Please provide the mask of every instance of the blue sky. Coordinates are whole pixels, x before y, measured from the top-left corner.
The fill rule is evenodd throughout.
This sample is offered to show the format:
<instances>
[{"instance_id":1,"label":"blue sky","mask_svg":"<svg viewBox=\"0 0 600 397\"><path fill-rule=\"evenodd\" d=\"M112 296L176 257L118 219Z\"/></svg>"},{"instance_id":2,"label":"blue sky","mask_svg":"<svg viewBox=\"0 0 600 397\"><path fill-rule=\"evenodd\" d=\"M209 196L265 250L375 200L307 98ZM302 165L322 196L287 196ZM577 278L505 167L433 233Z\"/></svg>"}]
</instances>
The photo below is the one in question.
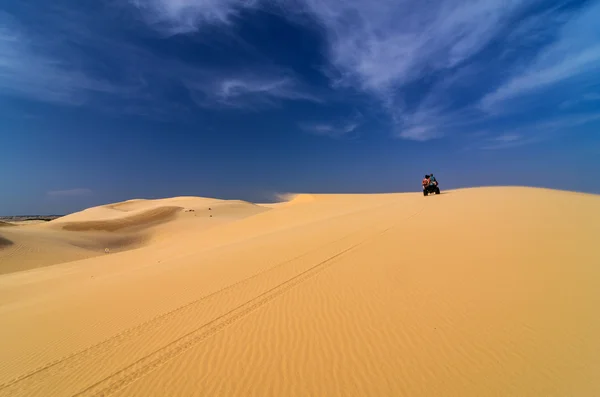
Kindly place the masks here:
<instances>
[{"instance_id":1,"label":"blue sky","mask_svg":"<svg viewBox=\"0 0 600 397\"><path fill-rule=\"evenodd\" d=\"M369 192L418 191L422 175L434 171L444 188L486 185L528 185L600 193L600 1L400 0L128 0L34 1L4 0L0 6L0 145L1 214L66 213L94 205L128 199L192 195L268 201L285 192Z\"/></svg>"}]
</instances>

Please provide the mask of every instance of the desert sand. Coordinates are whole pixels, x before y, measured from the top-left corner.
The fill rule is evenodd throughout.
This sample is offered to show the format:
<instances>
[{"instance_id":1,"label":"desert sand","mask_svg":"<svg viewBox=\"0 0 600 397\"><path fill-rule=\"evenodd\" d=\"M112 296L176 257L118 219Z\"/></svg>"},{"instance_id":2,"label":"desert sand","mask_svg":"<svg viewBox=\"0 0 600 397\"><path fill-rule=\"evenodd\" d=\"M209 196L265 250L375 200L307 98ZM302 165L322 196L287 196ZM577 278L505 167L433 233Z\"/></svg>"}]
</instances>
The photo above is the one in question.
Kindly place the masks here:
<instances>
[{"instance_id":1,"label":"desert sand","mask_svg":"<svg viewBox=\"0 0 600 397\"><path fill-rule=\"evenodd\" d=\"M357 195L298 195L281 204L259 204L192 197L157 200L134 200L94 208L41 224L0 227L0 396L545 396L600 396L600 250L600 196L535 188L492 187L455 190L424 198L420 193Z\"/></svg>"}]
</instances>

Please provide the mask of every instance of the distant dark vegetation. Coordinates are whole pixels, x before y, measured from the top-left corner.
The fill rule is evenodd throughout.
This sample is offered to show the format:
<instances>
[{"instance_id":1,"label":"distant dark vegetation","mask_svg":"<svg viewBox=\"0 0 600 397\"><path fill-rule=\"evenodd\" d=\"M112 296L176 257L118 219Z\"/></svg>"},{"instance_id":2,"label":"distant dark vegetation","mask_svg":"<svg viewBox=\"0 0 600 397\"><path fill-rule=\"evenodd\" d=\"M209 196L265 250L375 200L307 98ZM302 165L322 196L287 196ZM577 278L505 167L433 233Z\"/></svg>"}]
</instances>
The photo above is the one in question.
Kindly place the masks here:
<instances>
[{"instance_id":1,"label":"distant dark vegetation","mask_svg":"<svg viewBox=\"0 0 600 397\"><path fill-rule=\"evenodd\" d=\"M64 215L20 215L16 216L0 216L0 221L14 222L27 221L50 221L61 217Z\"/></svg>"}]
</instances>

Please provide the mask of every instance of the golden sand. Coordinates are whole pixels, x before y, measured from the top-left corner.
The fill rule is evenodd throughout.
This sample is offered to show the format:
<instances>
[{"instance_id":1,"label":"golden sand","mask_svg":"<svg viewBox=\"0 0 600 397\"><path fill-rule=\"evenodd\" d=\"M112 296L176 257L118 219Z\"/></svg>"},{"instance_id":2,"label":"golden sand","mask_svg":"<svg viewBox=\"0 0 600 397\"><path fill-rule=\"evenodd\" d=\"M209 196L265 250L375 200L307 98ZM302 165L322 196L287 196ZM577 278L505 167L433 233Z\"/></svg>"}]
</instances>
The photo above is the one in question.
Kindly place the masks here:
<instances>
[{"instance_id":1,"label":"golden sand","mask_svg":"<svg viewBox=\"0 0 600 397\"><path fill-rule=\"evenodd\" d=\"M445 396L600 396L600 250L600 196L530 188L499 187L455 190L428 197L416 194L346 195L298 195L285 203L265 205L190 197L155 200L137 200L97 207L43 224L1 228L0 239L0 396Z\"/></svg>"}]
</instances>

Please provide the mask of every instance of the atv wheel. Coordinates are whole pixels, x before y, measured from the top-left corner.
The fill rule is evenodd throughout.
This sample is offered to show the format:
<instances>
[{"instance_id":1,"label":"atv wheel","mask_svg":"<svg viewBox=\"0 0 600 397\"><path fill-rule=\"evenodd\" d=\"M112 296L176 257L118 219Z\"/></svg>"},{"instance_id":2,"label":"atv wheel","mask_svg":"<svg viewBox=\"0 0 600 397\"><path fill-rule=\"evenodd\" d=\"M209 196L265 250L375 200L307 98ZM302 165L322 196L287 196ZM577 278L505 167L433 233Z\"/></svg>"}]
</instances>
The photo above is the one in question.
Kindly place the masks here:
<instances>
[{"instance_id":1,"label":"atv wheel","mask_svg":"<svg viewBox=\"0 0 600 397\"><path fill-rule=\"evenodd\" d=\"M426 190L423 191L424 196L428 196L428 191Z\"/></svg>"},{"instance_id":2,"label":"atv wheel","mask_svg":"<svg viewBox=\"0 0 600 397\"><path fill-rule=\"evenodd\" d=\"M435 194L440 194L440 189L436 187Z\"/></svg>"}]
</instances>

